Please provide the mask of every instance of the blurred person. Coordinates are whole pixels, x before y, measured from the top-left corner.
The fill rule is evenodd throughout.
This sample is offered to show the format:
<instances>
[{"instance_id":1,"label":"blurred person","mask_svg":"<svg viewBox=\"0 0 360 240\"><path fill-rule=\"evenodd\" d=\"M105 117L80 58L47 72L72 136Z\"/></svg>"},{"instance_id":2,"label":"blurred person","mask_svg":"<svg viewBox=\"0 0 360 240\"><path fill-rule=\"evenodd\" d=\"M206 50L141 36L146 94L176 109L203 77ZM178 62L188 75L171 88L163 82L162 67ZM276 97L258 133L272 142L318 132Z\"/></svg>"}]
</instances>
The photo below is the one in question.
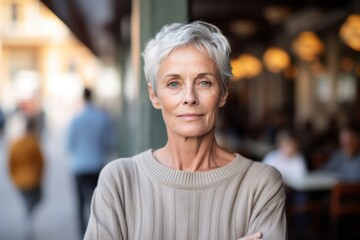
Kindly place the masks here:
<instances>
[{"instance_id":1,"label":"blurred person","mask_svg":"<svg viewBox=\"0 0 360 240\"><path fill-rule=\"evenodd\" d=\"M285 183L288 181L301 181L307 175L307 171L306 162L304 157L300 150L298 139L296 133L290 130L283 130L278 133L276 139L278 148L270 152L264 157L263 162L272 166L273 166L279 170L283 178Z\"/></svg>"},{"instance_id":2,"label":"blurred person","mask_svg":"<svg viewBox=\"0 0 360 240\"><path fill-rule=\"evenodd\" d=\"M270 152L264 157L263 162L272 166L273 166L279 170L283 178L284 183L297 182L303 181L308 173L307 169L305 159L300 149L298 135L293 130L285 129L279 131L276 137L277 149ZM286 205L289 216L289 228L291 229L290 233L296 233L296 237L295 239L306 239L309 237L306 237L308 233L307 229L309 220L306 214L299 212L295 214L290 214L293 209L301 208L306 202L308 198L307 193L294 190L294 189L287 187L286 190ZM295 237L295 236L290 235L291 237Z\"/></svg>"},{"instance_id":3,"label":"blurred person","mask_svg":"<svg viewBox=\"0 0 360 240\"><path fill-rule=\"evenodd\" d=\"M231 70L229 58L230 48L228 41L216 26L198 21L187 24L174 23L167 25L147 44L143 55L145 64L144 69L148 84L149 97L154 108L161 111L166 127L168 140L164 147L155 150L150 149L135 156L113 161L102 170L92 201L90 218L85 237L92 240L123 239L195 239L199 240L218 239L286 239L286 222L284 210L284 193L280 173L273 167L246 159L239 154L226 151L217 144L215 137L215 127L218 117L219 110L226 102L231 74Z\"/></svg>"},{"instance_id":4,"label":"blurred person","mask_svg":"<svg viewBox=\"0 0 360 240\"><path fill-rule=\"evenodd\" d=\"M339 134L340 130L338 121L335 116L329 116L326 123L325 128L318 133L317 139L314 145L314 149L313 154L311 161L311 165L313 166L313 170L320 170L321 168L337 150L340 146L339 139Z\"/></svg>"},{"instance_id":5,"label":"blurred person","mask_svg":"<svg viewBox=\"0 0 360 240\"><path fill-rule=\"evenodd\" d=\"M68 134L67 146L72 159L70 165L73 173L75 177L78 203L78 214L81 233L83 235L85 231L89 214L89 207L92 195L97 183L99 174L106 162L107 155L109 154L113 146L114 142L112 131L111 121L107 113L96 107L92 103L93 97L92 90L86 87L83 92L83 97L84 103L83 108L79 114L71 121Z\"/></svg>"},{"instance_id":6,"label":"blurred person","mask_svg":"<svg viewBox=\"0 0 360 240\"><path fill-rule=\"evenodd\" d=\"M44 158L36 132L36 125L34 119L29 119L26 121L25 134L14 142L11 146L9 152L9 173L14 184L20 192L26 204L27 216L30 227L31 219L34 210L41 200L41 190L44 167Z\"/></svg>"},{"instance_id":7,"label":"blurred person","mask_svg":"<svg viewBox=\"0 0 360 240\"><path fill-rule=\"evenodd\" d=\"M339 136L340 148L331 156L329 162L322 167L321 171L325 171L334 173L338 174L339 180L343 182L356 183L360 182L360 126L354 123L350 123L343 127L340 131Z\"/></svg>"}]
</instances>

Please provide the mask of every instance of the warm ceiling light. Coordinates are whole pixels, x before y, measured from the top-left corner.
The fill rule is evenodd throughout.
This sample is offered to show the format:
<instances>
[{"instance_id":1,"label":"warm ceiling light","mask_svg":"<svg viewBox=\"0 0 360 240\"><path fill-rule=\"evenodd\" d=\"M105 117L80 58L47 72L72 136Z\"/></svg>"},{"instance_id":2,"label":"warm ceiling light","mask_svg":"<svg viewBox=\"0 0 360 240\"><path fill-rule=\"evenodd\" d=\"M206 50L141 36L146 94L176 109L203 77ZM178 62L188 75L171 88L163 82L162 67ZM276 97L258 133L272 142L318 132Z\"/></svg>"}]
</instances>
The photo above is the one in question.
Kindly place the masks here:
<instances>
[{"instance_id":1,"label":"warm ceiling light","mask_svg":"<svg viewBox=\"0 0 360 240\"><path fill-rule=\"evenodd\" d=\"M320 53L322 53L324 48L323 44L316 34L313 32L301 32L298 36L294 41L292 47L296 55L301 59L305 61L314 61Z\"/></svg>"},{"instance_id":2,"label":"warm ceiling light","mask_svg":"<svg viewBox=\"0 0 360 240\"><path fill-rule=\"evenodd\" d=\"M291 12L289 8L284 6L268 6L267 8L266 6L263 12L265 18L269 23L274 25L282 23L290 14Z\"/></svg>"},{"instance_id":3,"label":"warm ceiling light","mask_svg":"<svg viewBox=\"0 0 360 240\"><path fill-rule=\"evenodd\" d=\"M232 71L234 78L234 80L237 80L245 78L253 78L257 76L261 73L262 69L262 65L260 61L255 56L248 54L243 54L239 58L231 60Z\"/></svg>"},{"instance_id":4,"label":"warm ceiling light","mask_svg":"<svg viewBox=\"0 0 360 240\"><path fill-rule=\"evenodd\" d=\"M360 14L354 14L349 16L348 16L346 20L342 26L341 26L339 34L343 40L348 46L357 51L360 51Z\"/></svg>"},{"instance_id":5,"label":"warm ceiling light","mask_svg":"<svg viewBox=\"0 0 360 240\"><path fill-rule=\"evenodd\" d=\"M290 58L286 51L280 48L275 47L271 47L264 52L263 58L265 65L269 71L274 73L278 73L285 69L289 66L290 62Z\"/></svg>"},{"instance_id":6,"label":"warm ceiling light","mask_svg":"<svg viewBox=\"0 0 360 240\"><path fill-rule=\"evenodd\" d=\"M248 20L235 20L231 22L229 27L231 32L237 36L240 37L249 37L255 34L256 33L258 28L255 22Z\"/></svg>"}]
</instances>

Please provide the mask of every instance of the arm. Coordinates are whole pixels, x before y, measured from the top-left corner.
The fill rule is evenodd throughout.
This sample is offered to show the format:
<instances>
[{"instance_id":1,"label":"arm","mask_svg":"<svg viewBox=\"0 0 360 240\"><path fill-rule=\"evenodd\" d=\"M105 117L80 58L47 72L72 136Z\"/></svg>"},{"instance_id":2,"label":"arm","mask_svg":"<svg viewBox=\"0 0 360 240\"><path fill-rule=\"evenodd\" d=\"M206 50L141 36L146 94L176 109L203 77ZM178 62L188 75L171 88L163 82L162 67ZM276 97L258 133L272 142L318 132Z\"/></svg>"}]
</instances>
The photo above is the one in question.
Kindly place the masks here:
<instances>
[{"instance_id":1,"label":"arm","mask_svg":"<svg viewBox=\"0 0 360 240\"><path fill-rule=\"evenodd\" d=\"M120 199L122 194L120 189L114 187L116 180L112 178L109 169L105 167L100 176L98 185L94 193L91 204L91 211L89 220L87 228L85 235L84 240L125 240L128 238L126 230L127 228L126 224L125 211L123 207L123 204ZM117 196L116 198L113 196Z\"/></svg>"},{"instance_id":2,"label":"arm","mask_svg":"<svg viewBox=\"0 0 360 240\"><path fill-rule=\"evenodd\" d=\"M248 229L247 234L257 232L262 232L262 239L269 239L284 240L287 238L286 229L285 202L285 196L281 176L278 171L271 167L267 166L262 170L258 183L254 183L254 204L253 206Z\"/></svg>"},{"instance_id":3,"label":"arm","mask_svg":"<svg viewBox=\"0 0 360 240\"><path fill-rule=\"evenodd\" d=\"M256 233L243 237L237 240L261 240L262 238L262 233L258 232L259 233Z\"/></svg>"},{"instance_id":4,"label":"arm","mask_svg":"<svg viewBox=\"0 0 360 240\"><path fill-rule=\"evenodd\" d=\"M93 196L91 206L91 212L86 232L83 240L124 240L126 239L122 234L119 218L124 219L124 215L123 212L119 213L115 210L114 203L107 195L96 189Z\"/></svg>"}]
</instances>

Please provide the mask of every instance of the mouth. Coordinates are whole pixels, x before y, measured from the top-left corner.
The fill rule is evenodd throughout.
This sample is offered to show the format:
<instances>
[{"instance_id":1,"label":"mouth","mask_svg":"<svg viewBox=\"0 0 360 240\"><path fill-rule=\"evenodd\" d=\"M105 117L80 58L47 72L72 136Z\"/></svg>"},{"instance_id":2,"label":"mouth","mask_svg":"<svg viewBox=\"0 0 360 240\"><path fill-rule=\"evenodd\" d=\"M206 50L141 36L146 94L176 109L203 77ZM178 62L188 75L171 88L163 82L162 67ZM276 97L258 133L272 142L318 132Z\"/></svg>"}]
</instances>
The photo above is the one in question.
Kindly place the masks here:
<instances>
[{"instance_id":1,"label":"mouth","mask_svg":"<svg viewBox=\"0 0 360 240\"><path fill-rule=\"evenodd\" d=\"M198 120L204 116L204 114L190 113L186 113L188 114L183 114L177 115L177 117L183 120L188 121L193 121Z\"/></svg>"}]
</instances>

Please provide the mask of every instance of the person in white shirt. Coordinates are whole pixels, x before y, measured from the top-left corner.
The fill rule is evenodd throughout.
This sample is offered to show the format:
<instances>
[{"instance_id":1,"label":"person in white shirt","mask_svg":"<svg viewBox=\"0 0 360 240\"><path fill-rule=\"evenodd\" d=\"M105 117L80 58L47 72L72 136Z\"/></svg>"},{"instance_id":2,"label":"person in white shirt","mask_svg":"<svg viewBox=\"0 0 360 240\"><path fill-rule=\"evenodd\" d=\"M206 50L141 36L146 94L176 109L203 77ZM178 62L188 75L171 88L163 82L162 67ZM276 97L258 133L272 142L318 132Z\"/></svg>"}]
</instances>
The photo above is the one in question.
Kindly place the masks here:
<instances>
[{"instance_id":1,"label":"person in white shirt","mask_svg":"<svg viewBox=\"0 0 360 240\"><path fill-rule=\"evenodd\" d=\"M299 144L295 132L285 130L280 132L277 136L277 140L278 148L268 153L264 158L263 162L276 168L282 175L284 183L291 181L292 182L297 181L301 181L307 174L307 169L304 156L302 154L299 149Z\"/></svg>"},{"instance_id":2,"label":"person in white shirt","mask_svg":"<svg viewBox=\"0 0 360 240\"><path fill-rule=\"evenodd\" d=\"M304 157L300 150L299 141L296 133L290 130L281 130L276 137L278 148L268 153L263 160L263 162L276 168L281 174L285 185L290 182L297 183L305 179L308 172ZM290 232L296 232L298 239L308 239L309 237L307 229L309 228L309 217L304 213L299 212L294 215L291 215L292 223L289 223L289 228L294 229ZM286 188L286 205L288 210L301 208L302 205L307 202L308 196L306 192L297 191L291 188Z\"/></svg>"}]
</instances>

